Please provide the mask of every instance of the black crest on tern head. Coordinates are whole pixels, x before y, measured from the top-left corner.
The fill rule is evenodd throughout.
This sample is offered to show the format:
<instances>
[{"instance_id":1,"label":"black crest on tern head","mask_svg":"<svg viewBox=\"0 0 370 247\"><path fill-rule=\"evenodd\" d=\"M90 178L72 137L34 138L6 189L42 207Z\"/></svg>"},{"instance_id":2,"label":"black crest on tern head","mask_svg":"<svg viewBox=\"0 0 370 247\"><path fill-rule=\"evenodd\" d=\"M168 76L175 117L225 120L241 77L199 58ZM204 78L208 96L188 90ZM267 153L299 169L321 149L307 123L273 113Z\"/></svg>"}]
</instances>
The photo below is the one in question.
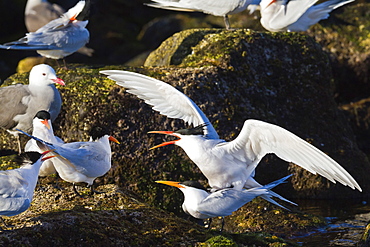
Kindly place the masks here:
<instances>
[{"instance_id":1,"label":"black crest on tern head","mask_svg":"<svg viewBox=\"0 0 370 247\"><path fill-rule=\"evenodd\" d=\"M50 113L48 111L42 110L40 112L39 110L35 116L36 119L36 117L40 119L45 119L43 120L47 119L51 119Z\"/></svg>"},{"instance_id":2,"label":"black crest on tern head","mask_svg":"<svg viewBox=\"0 0 370 247\"><path fill-rule=\"evenodd\" d=\"M25 152L20 154L16 157L14 158L14 162L15 162L21 165L22 164L26 162L34 163L41 158L41 154L37 152Z\"/></svg>"},{"instance_id":3,"label":"black crest on tern head","mask_svg":"<svg viewBox=\"0 0 370 247\"><path fill-rule=\"evenodd\" d=\"M104 136L104 135L108 135L108 132L106 128L99 126L93 126L90 131L89 134L93 140L97 140Z\"/></svg>"},{"instance_id":4,"label":"black crest on tern head","mask_svg":"<svg viewBox=\"0 0 370 247\"><path fill-rule=\"evenodd\" d=\"M207 191L205 187L201 185L198 181L185 181L180 183L183 185L184 185L195 188L200 189L206 191Z\"/></svg>"},{"instance_id":5,"label":"black crest on tern head","mask_svg":"<svg viewBox=\"0 0 370 247\"><path fill-rule=\"evenodd\" d=\"M204 126L205 128L208 124L206 123L204 124L202 124L197 126L193 128L187 129L181 129L174 132L175 133L177 133L183 135L204 135Z\"/></svg>"}]
</instances>

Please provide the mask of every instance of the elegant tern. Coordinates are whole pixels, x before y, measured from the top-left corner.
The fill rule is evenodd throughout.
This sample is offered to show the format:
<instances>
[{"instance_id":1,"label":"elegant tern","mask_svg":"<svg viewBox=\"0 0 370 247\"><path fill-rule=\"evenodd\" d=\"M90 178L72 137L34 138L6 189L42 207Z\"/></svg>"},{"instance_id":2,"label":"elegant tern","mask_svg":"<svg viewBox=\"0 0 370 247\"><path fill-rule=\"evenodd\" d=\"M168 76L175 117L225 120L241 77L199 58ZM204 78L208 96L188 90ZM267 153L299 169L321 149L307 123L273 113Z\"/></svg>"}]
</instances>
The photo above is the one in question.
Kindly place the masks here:
<instances>
[{"instance_id":1,"label":"elegant tern","mask_svg":"<svg viewBox=\"0 0 370 247\"><path fill-rule=\"evenodd\" d=\"M339 164L327 155L312 145L282 127L261 121L252 119L246 120L240 133L233 141L227 142L221 139L208 119L196 104L184 94L165 82L140 74L132 72L115 70L100 71L121 86L125 88L127 92L135 95L153 107L154 110L167 117L180 119L196 127L174 131L153 131L148 133L159 133L174 136L176 140L166 142L152 148L173 144L180 146L208 179L208 183L214 190L228 188L239 190L262 186L254 180L255 169L265 155L271 153L286 161L298 165L312 173L321 175L334 183L337 181L346 186L362 191L355 179Z\"/></svg>"},{"instance_id":2,"label":"elegant tern","mask_svg":"<svg viewBox=\"0 0 370 247\"><path fill-rule=\"evenodd\" d=\"M65 143L58 137L54 135L53 128L51 121L51 117L49 112L42 110L37 113L33 120L33 128L32 135L47 142L57 145L61 145ZM52 160L46 160L41 166L39 172L39 176L42 177L57 173ZM24 149L26 152L33 151L38 152L42 152L38 146L35 140L31 138L26 144Z\"/></svg>"},{"instance_id":3,"label":"elegant tern","mask_svg":"<svg viewBox=\"0 0 370 247\"><path fill-rule=\"evenodd\" d=\"M319 0L261 0L260 5L261 18L260 22L264 28L272 32L285 31L297 32L302 31L306 31L310 26L315 24L321 20L329 18L329 13L335 9L349 3L355 0L329 0L316 5L313 5Z\"/></svg>"},{"instance_id":4,"label":"elegant tern","mask_svg":"<svg viewBox=\"0 0 370 247\"><path fill-rule=\"evenodd\" d=\"M76 189L75 183L84 182L91 188L91 192L93 193L93 183L96 178L104 175L111 169L111 149L109 141L119 143L118 140L113 137L108 135L106 130L100 127L94 126L90 132L90 140L87 142L77 142L65 143L60 145L55 143L49 143L34 136L30 135L20 129L19 131L36 140L39 147L43 152L50 151L51 154L56 156L52 159L51 159L58 174L62 179L73 184L74 191L77 195L81 196Z\"/></svg>"},{"instance_id":5,"label":"elegant tern","mask_svg":"<svg viewBox=\"0 0 370 247\"><path fill-rule=\"evenodd\" d=\"M154 2L145 5L152 7L180 11L201 12L212 15L216 16L220 16L224 17L225 26L229 31L230 25L228 15L236 14L245 10L248 6L252 4L254 5L259 4L260 0L226 0L228 1L220 0L151 0Z\"/></svg>"},{"instance_id":6,"label":"elegant tern","mask_svg":"<svg viewBox=\"0 0 370 247\"><path fill-rule=\"evenodd\" d=\"M222 216L222 217L230 215L241 207L255 198L262 195L269 198L269 202L286 209L286 208L281 205L271 198L275 195L270 195L271 189L284 182L292 175L290 175L261 187L257 187L249 189L237 190L230 188L221 189L211 193L206 190L199 182L191 181L180 182L166 181L156 181L156 182L179 188L184 195L184 200L182 206L184 212L198 219L204 219ZM221 232L224 225L222 223Z\"/></svg>"},{"instance_id":7,"label":"elegant tern","mask_svg":"<svg viewBox=\"0 0 370 247\"><path fill-rule=\"evenodd\" d=\"M0 112L0 127L6 130L18 138L19 151L21 152L20 143L18 137L18 132L14 129L19 128L27 132L32 132L32 122L34 117L39 110L48 110L51 116L51 120L54 121L58 115L61 109L62 101L60 94L54 84L57 83L61 85L65 85L64 81L58 78L53 68L45 64L41 64L33 67L29 75L29 85L18 84L0 88L0 101L1 105Z\"/></svg>"},{"instance_id":8,"label":"elegant tern","mask_svg":"<svg viewBox=\"0 0 370 247\"><path fill-rule=\"evenodd\" d=\"M89 32L86 28L88 21L83 21L87 11L85 8L89 8L89 4L85 4L84 0L77 3L74 7L70 9L58 19L53 20L36 31L28 33L22 38L17 41L7 43L3 45L0 45L0 48L4 49L21 50L36 50L41 55L48 58L56 59L60 59L72 54L85 45L89 40Z\"/></svg>"},{"instance_id":9,"label":"elegant tern","mask_svg":"<svg viewBox=\"0 0 370 247\"><path fill-rule=\"evenodd\" d=\"M28 32L36 32L37 30L51 21L56 19L63 15L65 11L62 7L57 4L48 2L47 0L28 0L26 5L25 12L25 24ZM77 52L78 52L87 56L92 56L94 51L94 50L85 46L80 48Z\"/></svg>"},{"instance_id":10,"label":"elegant tern","mask_svg":"<svg viewBox=\"0 0 370 247\"><path fill-rule=\"evenodd\" d=\"M39 169L41 165L44 160L52 158L54 156L42 157L41 159L42 154L35 152L25 152L17 156L14 161L20 165L22 165L20 168L16 169L0 171L0 216L12 216L17 215L25 211L30 207L33 197L34 190L37 182Z\"/></svg>"}]
</instances>

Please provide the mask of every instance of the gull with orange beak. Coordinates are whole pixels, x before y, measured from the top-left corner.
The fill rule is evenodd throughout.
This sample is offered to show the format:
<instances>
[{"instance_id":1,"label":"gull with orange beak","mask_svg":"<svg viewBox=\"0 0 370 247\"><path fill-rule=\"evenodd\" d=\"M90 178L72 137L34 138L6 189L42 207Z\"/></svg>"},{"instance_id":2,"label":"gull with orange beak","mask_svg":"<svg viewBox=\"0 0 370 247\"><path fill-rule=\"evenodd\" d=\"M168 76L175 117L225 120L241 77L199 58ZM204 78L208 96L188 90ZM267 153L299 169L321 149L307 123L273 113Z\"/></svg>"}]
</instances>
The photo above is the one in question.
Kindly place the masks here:
<instances>
[{"instance_id":1,"label":"gull with orange beak","mask_svg":"<svg viewBox=\"0 0 370 247\"><path fill-rule=\"evenodd\" d=\"M0 171L0 216L12 216L17 215L25 211L30 207L32 200L38 177L38 173L43 161L55 157L53 156L43 156L50 151L41 154L37 152L28 152L22 153L16 157L14 161L22 167L15 169L3 171ZM4 220L0 218L5 224Z\"/></svg>"},{"instance_id":2,"label":"gull with orange beak","mask_svg":"<svg viewBox=\"0 0 370 247\"><path fill-rule=\"evenodd\" d=\"M272 32L287 31L293 32L306 31L310 26L315 24L321 20L329 18L329 13L335 9L349 3L355 0L333 0L325 1L319 4L313 5L319 0L261 0L260 5L261 18L260 22L264 28Z\"/></svg>"},{"instance_id":3,"label":"gull with orange beak","mask_svg":"<svg viewBox=\"0 0 370 247\"><path fill-rule=\"evenodd\" d=\"M184 94L165 82L140 74L132 72L115 70L100 71L121 86L125 88L127 92L137 96L163 115L172 118L181 119L195 127L186 130L170 131L156 131L150 133L158 133L175 136L180 139L160 144L156 147L174 144L181 147L201 171L208 180L209 185L215 190L230 188L241 190L245 188L262 187L254 178L256 167L266 154L274 154L285 161L293 163L315 174L319 174L334 183L337 181L346 186L361 191L360 187L353 177L341 166L335 161L317 148L285 129L276 125L257 120L249 119L245 121L242 130L234 140L227 142L219 137L216 131L206 116L194 102Z\"/></svg>"},{"instance_id":4,"label":"gull with orange beak","mask_svg":"<svg viewBox=\"0 0 370 247\"><path fill-rule=\"evenodd\" d=\"M175 187L181 190L184 195L184 200L182 206L184 212L198 219L205 219L222 216L222 217L230 215L244 205L259 196L264 196L261 198L269 198L268 201L280 207L285 208L274 200L272 198L271 189L284 182L292 175L290 175L261 187L240 190L236 190L231 188L223 189L210 193L197 181L174 182L172 181L156 181L156 183L160 183ZM221 232L225 221L222 220ZM288 202L295 204L289 201Z\"/></svg>"},{"instance_id":5,"label":"gull with orange beak","mask_svg":"<svg viewBox=\"0 0 370 247\"><path fill-rule=\"evenodd\" d=\"M65 142L58 137L54 135L53 128L51 121L51 117L49 112L42 110L37 113L33 120L33 130L32 135L47 142L52 143L56 145L61 145ZM39 176L42 177L57 173L52 160L46 160L41 166L39 173ZM31 151L42 152L38 146L35 140L31 138L25 145L25 151L27 152Z\"/></svg>"},{"instance_id":6,"label":"gull with orange beak","mask_svg":"<svg viewBox=\"0 0 370 247\"><path fill-rule=\"evenodd\" d=\"M107 132L103 127L95 126L90 129L90 140L87 142L75 142L58 144L56 143L49 143L36 137L19 130L17 130L36 140L37 145L43 152L48 151L53 155L55 155L55 158L51 159L58 174L62 179L73 184L74 191L78 196L82 196L78 192L75 186L75 183L85 182L91 189L91 193L94 193L93 187L93 183L96 178L104 175L111 169L111 149L109 141L119 143L117 139L107 134Z\"/></svg>"},{"instance_id":7,"label":"gull with orange beak","mask_svg":"<svg viewBox=\"0 0 370 247\"><path fill-rule=\"evenodd\" d=\"M1 49L22 50L36 50L41 55L48 58L56 59L60 59L72 54L85 45L89 40L89 31L85 28L89 21L83 20L86 16L89 8L89 0L85 1L83 0L78 2L75 6L70 9L58 19L53 20L44 26L33 32L27 33L26 36L18 40L19 41L10 42L0 46Z\"/></svg>"}]
</instances>

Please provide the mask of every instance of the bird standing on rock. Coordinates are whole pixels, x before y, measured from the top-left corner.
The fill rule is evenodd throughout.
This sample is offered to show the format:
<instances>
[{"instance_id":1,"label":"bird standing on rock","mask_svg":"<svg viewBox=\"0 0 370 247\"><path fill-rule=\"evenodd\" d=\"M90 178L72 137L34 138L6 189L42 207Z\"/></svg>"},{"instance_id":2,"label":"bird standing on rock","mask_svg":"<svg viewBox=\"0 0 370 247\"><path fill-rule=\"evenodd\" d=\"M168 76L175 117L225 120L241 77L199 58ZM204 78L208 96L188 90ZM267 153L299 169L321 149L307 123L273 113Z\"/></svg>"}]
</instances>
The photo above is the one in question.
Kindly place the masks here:
<instances>
[{"instance_id":1,"label":"bird standing on rock","mask_svg":"<svg viewBox=\"0 0 370 247\"><path fill-rule=\"evenodd\" d=\"M154 2L145 5L152 7L180 11L201 12L212 15L216 16L220 16L224 17L225 26L227 30L231 29L228 16L234 14L244 11L249 5L254 4L259 4L260 0L206 0L151 0Z\"/></svg>"},{"instance_id":2,"label":"bird standing on rock","mask_svg":"<svg viewBox=\"0 0 370 247\"><path fill-rule=\"evenodd\" d=\"M203 173L213 190L232 188L239 191L245 188L262 187L254 178L256 167L265 155L271 153L286 161L291 162L315 174L320 174L334 183L337 181L353 189L362 190L353 177L341 166L327 155L312 145L282 127L261 121L252 119L246 120L240 133L233 141L227 142L221 139L206 116L191 99L167 83L144 75L132 72L115 70L100 71L121 86L125 88L127 92L135 95L143 100L161 114L171 118L181 119L196 127L174 131L154 131L148 132L170 135L178 139L169 141L153 147L155 148L171 144L179 145Z\"/></svg>"},{"instance_id":3,"label":"bird standing on rock","mask_svg":"<svg viewBox=\"0 0 370 247\"><path fill-rule=\"evenodd\" d=\"M52 143L56 145L61 145L65 143L58 137L54 135L53 128L51 121L51 117L49 112L42 110L37 113L33 120L33 128L32 135L47 142ZM39 173L39 176L42 177L57 173L52 160L47 160L42 163ZM35 140L31 138L25 145L25 151L27 152L31 151L42 152L38 146Z\"/></svg>"},{"instance_id":4,"label":"bird standing on rock","mask_svg":"<svg viewBox=\"0 0 370 247\"><path fill-rule=\"evenodd\" d=\"M52 143L48 143L38 138L28 134L20 130L18 130L36 140L39 147L43 152L50 151L51 154L56 156L52 159L51 159L58 174L62 179L73 184L73 190L78 196L82 196L78 192L75 186L75 183L84 182L91 188L91 193L95 192L93 189L93 183L96 178L104 175L111 169L111 149L109 141L119 143L118 140L113 137L108 135L106 129L94 125L90 132L90 140L87 142L75 142L60 144Z\"/></svg>"},{"instance_id":5,"label":"bird standing on rock","mask_svg":"<svg viewBox=\"0 0 370 247\"><path fill-rule=\"evenodd\" d=\"M223 189L210 193L198 182L192 181L179 182L167 181L156 181L156 182L179 188L184 193L184 201L182 205L184 212L198 219L204 219L222 216L222 217L230 215L244 205L259 196L264 195L264 198L270 198L269 202L281 207L286 208L281 205L272 199L274 195L270 194L271 189L284 182L292 175L290 175L261 187L253 188L246 190L237 190L230 188ZM222 221L221 232L223 228L224 221Z\"/></svg>"},{"instance_id":6,"label":"bird standing on rock","mask_svg":"<svg viewBox=\"0 0 370 247\"><path fill-rule=\"evenodd\" d=\"M5 129L16 137L18 141L19 152L21 152L21 148L18 133L20 132L14 130L18 128L30 133L32 130L32 122L34 117L39 110L46 110L50 112L51 120L54 121L58 115L61 109L62 101L60 93L54 85L56 83L61 85L65 85L64 81L58 78L53 68L45 64L41 64L33 67L29 75L29 85L18 84L0 88L0 127Z\"/></svg>"},{"instance_id":7,"label":"bird standing on rock","mask_svg":"<svg viewBox=\"0 0 370 247\"><path fill-rule=\"evenodd\" d=\"M66 12L63 8L57 4L48 2L47 0L28 0L26 5L25 12L25 24L28 32L36 32L37 30L53 20L54 20L62 16ZM94 50L85 46L76 51L87 56L92 56Z\"/></svg>"},{"instance_id":8,"label":"bird standing on rock","mask_svg":"<svg viewBox=\"0 0 370 247\"><path fill-rule=\"evenodd\" d=\"M34 32L27 33L26 36L18 40L19 41L10 42L0 46L2 49L25 50L36 50L41 55L48 58L56 59L60 59L72 54L85 45L89 40L89 32L86 28L88 21L83 21L87 14L87 10L89 7L89 0L86 1L82 0L77 3L74 7L69 10L59 18L52 21Z\"/></svg>"},{"instance_id":9,"label":"bird standing on rock","mask_svg":"<svg viewBox=\"0 0 370 247\"><path fill-rule=\"evenodd\" d=\"M25 152L16 157L15 162L22 166L19 168L10 170L0 171L0 216L12 216L17 215L25 211L30 207L38 177L38 173L42 162L53 157L51 156L41 158L43 155L37 152ZM2 222L6 225L3 219L1 218Z\"/></svg>"}]
</instances>

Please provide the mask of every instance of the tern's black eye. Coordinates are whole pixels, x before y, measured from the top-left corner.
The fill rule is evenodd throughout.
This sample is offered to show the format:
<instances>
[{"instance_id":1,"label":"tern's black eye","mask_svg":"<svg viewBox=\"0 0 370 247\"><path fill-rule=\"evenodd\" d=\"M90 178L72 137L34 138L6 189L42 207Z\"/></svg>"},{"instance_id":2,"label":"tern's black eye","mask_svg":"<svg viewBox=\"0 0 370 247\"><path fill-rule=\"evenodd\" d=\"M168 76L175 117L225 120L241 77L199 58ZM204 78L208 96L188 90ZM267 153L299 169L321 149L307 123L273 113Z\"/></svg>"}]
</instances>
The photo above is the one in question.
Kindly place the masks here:
<instances>
[{"instance_id":1,"label":"tern's black eye","mask_svg":"<svg viewBox=\"0 0 370 247\"><path fill-rule=\"evenodd\" d=\"M46 76L46 73L41 74L44 76Z\"/></svg>"}]
</instances>

